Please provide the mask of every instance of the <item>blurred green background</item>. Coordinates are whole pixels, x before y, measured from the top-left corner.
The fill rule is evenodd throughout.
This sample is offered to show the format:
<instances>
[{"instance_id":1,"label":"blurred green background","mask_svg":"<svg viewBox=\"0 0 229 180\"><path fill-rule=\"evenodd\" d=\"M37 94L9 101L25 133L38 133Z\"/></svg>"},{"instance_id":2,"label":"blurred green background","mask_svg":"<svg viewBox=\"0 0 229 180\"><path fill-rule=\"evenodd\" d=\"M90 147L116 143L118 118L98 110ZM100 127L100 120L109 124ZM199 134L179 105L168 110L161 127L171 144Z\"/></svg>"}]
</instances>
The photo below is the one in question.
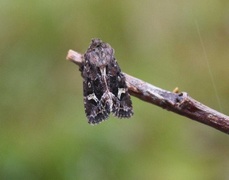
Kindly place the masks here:
<instances>
[{"instance_id":1,"label":"blurred green background","mask_svg":"<svg viewBox=\"0 0 229 180\"><path fill-rule=\"evenodd\" d=\"M229 115L229 49L229 2L225 0L201 0L187 1L175 0L171 1L151 0L136 1L126 0L107 1L103 0L43 0L37 1L21 0L17 1L7 0L0 0L0 156L0 179L71 179L90 179L94 180L109 179L151 179L172 180L193 179L197 180L208 179L229 179L229 136L221 132L186 118L141 101L133 97L134 117L128 120L120 120L111 116L109 120L97 126L90 126L87 122L84 112L82 89L82 79L76 65L65 60L68 50L73 49L81 53L85 52L92 38L97 37L110 44L115 50L119 64L124 72L144 80L164 89L172 91L177 85L181 91L187 91L192 97L209 106L224 113Z\"/></svg>"}]
</instances>

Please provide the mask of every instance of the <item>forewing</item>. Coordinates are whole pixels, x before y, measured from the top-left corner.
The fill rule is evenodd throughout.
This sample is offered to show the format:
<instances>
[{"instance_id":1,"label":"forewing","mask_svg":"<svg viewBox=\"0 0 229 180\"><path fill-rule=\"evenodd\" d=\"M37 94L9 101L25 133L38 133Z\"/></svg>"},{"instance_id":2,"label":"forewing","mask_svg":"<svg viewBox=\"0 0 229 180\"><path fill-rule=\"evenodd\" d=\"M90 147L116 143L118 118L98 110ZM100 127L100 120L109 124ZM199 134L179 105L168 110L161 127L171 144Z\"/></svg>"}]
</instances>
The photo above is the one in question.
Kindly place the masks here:
<instances>
[{"instance_id":1,"label":"forewing","mask_svg":"<svg viewBox=\"0 0 229 180\"><path fill-rule=\"evenodd\" d=\"M114 115L120 118L128 118L132 116L133 115L133 111L132 104L129 93L128 94L128 89L126 84L125 77L122 73L115 59L112 61L115 61L108 66L109 72L109 81L110 91L114 94L113 105L112 111Z\"/></svg>"},{"instance_id":2,"label":"forewing","mask_svg":"<svg viewBox=\"0 0 229 180\"><path fill-rule=\"evenodd\" d=\"M109 117L110 112L110 108L106 101L102 97L104 93L105 89L104 91L103 82L100 73L98 72L98 68L97 68L90 64L89 60L85 60L84 68L82 70L82 75L84 79L83 83L84 101L85 112L87 117L90 124L97 124Z\"/></svg>"}]
</instances>

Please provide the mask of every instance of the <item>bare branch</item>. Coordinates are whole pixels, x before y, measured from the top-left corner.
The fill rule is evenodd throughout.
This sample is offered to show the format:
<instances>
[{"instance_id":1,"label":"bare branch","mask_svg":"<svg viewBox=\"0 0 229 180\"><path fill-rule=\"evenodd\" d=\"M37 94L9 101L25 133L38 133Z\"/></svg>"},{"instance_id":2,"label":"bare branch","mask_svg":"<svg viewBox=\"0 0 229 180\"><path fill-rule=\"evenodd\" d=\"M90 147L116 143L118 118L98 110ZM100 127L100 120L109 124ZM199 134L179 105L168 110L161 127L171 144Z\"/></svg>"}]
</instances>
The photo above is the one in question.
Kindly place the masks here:
<instances>
[{"instance_id":1,"label":"bare branch","mask_svg":"<svg viewBox=\"0 0 229 180\"><path fill-rule=\"evenodd\" d=\"M134 96L144 101L154 104L163 108L194 120L204 124L210 126L223 132L229 134L229 117L221 113L206 106L190 97L186 92L180 92L175 91L175 93L164 90L154 86L141 80L124 73L129 93ZM72 62L78 65L82 63L83 59L83 55L72 50L69 50L68 54L66 58Z\"/></svg>"}]
</instances>

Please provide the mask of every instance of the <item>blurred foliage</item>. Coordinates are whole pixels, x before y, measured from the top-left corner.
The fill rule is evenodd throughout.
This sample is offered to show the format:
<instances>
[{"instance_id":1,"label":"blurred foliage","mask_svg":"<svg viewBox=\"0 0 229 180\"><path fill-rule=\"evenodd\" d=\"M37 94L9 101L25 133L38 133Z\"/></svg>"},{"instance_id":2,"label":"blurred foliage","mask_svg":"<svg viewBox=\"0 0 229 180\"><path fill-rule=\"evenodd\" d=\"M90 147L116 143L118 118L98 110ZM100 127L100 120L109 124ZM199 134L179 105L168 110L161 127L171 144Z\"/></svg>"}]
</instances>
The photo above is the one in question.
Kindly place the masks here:
<instances>
[{"instance_id":1,"label":"blurred foliage","mask_svg":"<svg viewBox=\"0 0 229 180\"><path fill-rule=\"evenodd\" d=\"M31 1L21 0L17 1L7 0L0 0L0 109L0 179L95 179L161 179L165 180L182 179L229 179L229 136L214 129L133 98L133 102L135 114L130 120L118 120L112 117L106 122L94 127L88 125L84 112L82 90L82 80L77 66L64 60L69 49L73 49L79 52L85 52L92 38L97 37L111 44L115 51L119 64L124 72L133 75L164 89L173 90L177 85L181 91L187 91L191 96L207 105L229 115L229 78L228 74L229 68L228 62L229 56L229 4L227 0L173 1L148 0L142 1L118 0L114 1L96 0L84 0L53 1L49 0Z\"/></svg>"}]
</instances>

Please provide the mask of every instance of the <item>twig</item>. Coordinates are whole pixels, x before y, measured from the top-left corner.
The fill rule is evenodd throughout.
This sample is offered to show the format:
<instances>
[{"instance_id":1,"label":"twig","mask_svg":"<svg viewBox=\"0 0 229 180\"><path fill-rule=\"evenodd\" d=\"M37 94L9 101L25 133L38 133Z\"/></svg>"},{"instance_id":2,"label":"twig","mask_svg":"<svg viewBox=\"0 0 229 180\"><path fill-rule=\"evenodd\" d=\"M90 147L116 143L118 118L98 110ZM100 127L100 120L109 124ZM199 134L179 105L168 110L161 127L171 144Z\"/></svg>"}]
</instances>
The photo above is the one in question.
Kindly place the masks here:
<instances>
[{"instance_id":1,"label":"twig","mask_svg":"<svg viewBox=\"0 0 229 180\"><path fill-rule=\"evenodd\" d=\"M204 124L210 126L223 132L229 134L229 117L221 113L206 106L190 97L186 92L176 92L170 92L159 88L152 85L141 80L124 73L129 93L134 96L144 101L154 104L163 108L194 120ZM83 55L72 50L69 50L68 54L66 58L72 62L78 65L82 63L83 59Z\"/></svg>"}]
</instances>

